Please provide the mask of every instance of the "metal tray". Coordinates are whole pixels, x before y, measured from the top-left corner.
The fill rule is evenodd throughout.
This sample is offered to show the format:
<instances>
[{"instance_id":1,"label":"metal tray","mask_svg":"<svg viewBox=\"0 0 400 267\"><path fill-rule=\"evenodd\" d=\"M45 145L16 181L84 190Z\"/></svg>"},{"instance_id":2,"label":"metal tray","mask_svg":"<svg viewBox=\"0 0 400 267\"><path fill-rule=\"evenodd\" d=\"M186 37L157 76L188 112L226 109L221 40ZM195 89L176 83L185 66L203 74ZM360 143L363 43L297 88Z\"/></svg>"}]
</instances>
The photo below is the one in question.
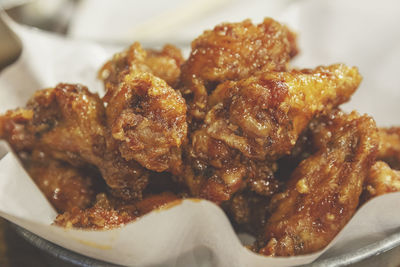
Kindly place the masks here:
<instances>
[{"instance_id":1,"label":"metal tray","mask_svg":"<svg viewBox=\"0 0 400 267\"><path fill-rule=\"evenodd\" d=\"M384 255L395 248L400 248L400 232L397 232L386 238L366 246L359 249L353 250L339 256L317 260L314 262L305 266L317 267L321 266L345 266L360 263L360 266L376 266L377 262L375 261L368 264L368 260L375 256ZM20 235L31 244L48 253L56 259L74 266L85 267L121 267L121 266L90 258L66 249L50 242L16 225L12 224L18 234ZM382 263L381 258L378 262ZM382 266L384 265L380 264L378 265Z\"/></svg>"}]
</instances>

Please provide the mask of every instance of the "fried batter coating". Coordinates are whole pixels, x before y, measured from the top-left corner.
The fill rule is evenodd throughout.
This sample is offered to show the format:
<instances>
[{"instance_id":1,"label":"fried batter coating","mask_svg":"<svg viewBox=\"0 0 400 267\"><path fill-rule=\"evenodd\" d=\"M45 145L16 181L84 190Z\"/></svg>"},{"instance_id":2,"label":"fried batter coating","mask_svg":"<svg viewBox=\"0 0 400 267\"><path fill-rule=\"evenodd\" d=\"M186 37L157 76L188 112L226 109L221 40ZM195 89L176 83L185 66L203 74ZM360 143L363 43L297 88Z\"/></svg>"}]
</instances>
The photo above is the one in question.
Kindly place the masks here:
<instances>
[{"instance_id":1,"label":"fried batter coating","mask_svg":"<svg viewBox=\"0 0 400 267\"><path fill-rule=\"evenodd\" d=\"M187 166L185 170L185 181L192 193L219 203L229 199L231 195L240 188L248 185L256 192L263 195L269 195L275 193L280 184L274 179L272 163L281 157L290 153L300 134L314 116L324 112L328 112L342 103L347 101L359 85L361 78L356 68L352 68L339 64L326 67L319 67L314 70L308 70L285 72L268 72L238 81L229 81L219 85L210 97L210 102L216 105L208 112L202 127L191 134L191 142L186 150Z\"/></svg>"},{"instance_id":2,"label":"fried batter coating","mask_svg":"<svg viewBox=\"0 0 400 267\"><path fill-rule=\"evenodd\" d=\"M97 94L90 93L86 87L80 85L60 84L54 88L37 91L33 97L28 103L25 109L18 109L14 111L10 111L1 117L2 138L6 139L16 151L31 151L35 148L56 159L64 161L78 167L90 165L96 166L100 171L102 176L115 195L124 199L139 198L147 183L148 171L144 170L139 164L133 161L125 161L114 147L110 134L105 127L105 112L103 104ZM27 142L18 143L22 139Z\"/></svg>"},{"instance_id":3,"label":"fried batter coating","mask_svg":"<svg viewBox=\"0 0 400 267\"><path fill-rule=\"evenodd\" d=\"M261 237L258 245L260 253L265 255L284 256L299 255L314 252L326 246L351 218L357 208L364 180L368 174L368 170L374 162L378 147L379 141L377 129L374 120L366 115L360 116L354 112L348 115L341 112L334 112L311 123L310 127L313 133L313 145L318 151L301 162L292 174L284 192L274 196L271 203L272 214L267 222L264 233Z\"/></svg>"},{"instance_id":4,"label":"fried batter coating","mask_svg":"<svg viewBox=\"0 0 400 267\"><path fill-rule=\"evenodd\" d=\"M274 160L290 152L297 140L299 135L305 128L311 119L319 113L326 112L349 100L350 96L354 93L361 81L357 68L338 64L318 67L313 70L308 70L285 72L268 72L236 82L229 82L222 84L215 90L210 98L210 102L216 105L208 112L205 120L207 132L211 137L221 141L238 150L247 157L260 160L270 159Z\"/></svg>"},{"instance_id":5,"label":"fried batter coating","mask_svg":"<svg viewBox=\"0 0 400 267\"><path fill-rule=\"evenodd\" d=\"M362 202L364 202L374 197L388 193L392 192L396 192L400 191L400 171L395 170L391 169L389 165L382 161L377 161L370 169L369 174L365 182L363 194L361 198Z\"/></svg>"},{"instance_id":6,"label":"fried batter coating","mask_svg":"<svg viewBox=\"0 0 400 267\"><path fill-rule=\"evenodd\" d=\"M101 176L92 169L86 169L73 167L69 164L49 158L43 153L38 151L34 151L28 161L26 165L28 173L49 201L56 209L60 213L71 211L75 208L84 209L89 207L95 199L95 196L101 186L99 185L100 177L96 177L96 175Z\"/></svg>"},{"instance_id":7,"label":"fried batter coating","mask_svg":"<svg viewBox=\"0 0 400 267\"><path fill-rule=\"evenodd\" d=\"M363 194L360 201L364 202L376 196L382 195L387 193L400 191L400 127L392 127L390 128L379 128L379 134L380 140L377 161L370 169L369 174L365 182Z\"/></svg>"},{"instance_id":8,"label":"fried batter coating","mask_svg":"<svg viewBox=\"0 0 400 267\"><path fill-rule=\"evenodd\" d=\"M165 45L161 51L143 49L139 43L135 42L125 51L115 54L112 59L105 63L103 67L100 70L98 76L104 83L107 90L112 90L112 88L120 83L123 79L125 75L133 71L138 71L151 73L156 76L166 81L170 86L174 87L178 84L178 80L181 72L180 67L184 60L180 50L172 45Z\"/></svg>"},{"instance_id":9,"label":"fried batter coating","mask_svg":"<svg viewBox=\"0 0 400 267\"><path fill-rule=\"evenodd\" d=\"M390 128L379 128L380 144L377 159L389 163L390 167L395 169L400 170L400 127L392 127Z\"/></svg>"},{"instance_id":10,"label":"fried batter coating","mask_svg":"<svg viewBox=\"0 0 400 267\"><path fill-rule=\"evenodd\" d=\"M96 196L96 203L91 207L87 209L82 209L76 208L62 214L58 215L54 222L55 225L70 228L74 227L76 228L99 229L103 230L115 228L123 225L137 218L138 216L136 208L132 206L124 210L120 210L116 208L114 202L108 198L106 194L103 193Z\"/></svg>"},{"instance_id":11,"label":"fried batter coating","mask_svg":"<svg viewBox=\"0 0 400 267\"><path fill-rule=\"evenodd\" d=\"M205 198L219 204L230 199L233 194L242 188L247 187L259 194L269 196L276 192L279 187L279 183L274 177L273 172L275 167L273 163L266 161L258 161L252 160L244 156L238 151L231 148L223 142L210 137L204 128L196 131L192 135L192 144L185 147L185 156L186 161L184 174L179 176L187 186L193 196Z\"/></svg>"},{"instance_id":12,"label":"fried batter coating","mask_svg":"<svg viewBox=\"0 0 400 267\"><path fill-rule=\"evenodd\" d=\"M103 230L115 228L124 225L149 212L156 209L161 208L174 201L179 199L171 193L166 192L156 195L151 195L146 197L140 201L129 203L122 202L109 197L105 194L98 194L96 202L93 207L86 209L80 209L76 208L71 211L58 215L54 223L57 225L69 228L73 227L77 228L92 229L99 229Z\"/></svg>"},{"instance_id":13,"label":"fried batter coating","mask_svg":"<svg viewBox=\"0 0 400 267\"><path fill-rule=\"evenodd\" d=\"M267 17L260 25L253 25L249 19L239 23L224 23L217 26L212 30L205 31L204 33L192 42L192 50L189 59L183 64L182 68L181 81L183 86L181 90L187 100L190 107L189 111L194 118L199 119L203 119L207 108L207 95L212 92L216 85L227 80L237 80L248 77L256 72L275 71L285 71L290 58L297 54L297 50L294 34L288 30L288 28Z\"/></svg>"},{"instance_id":14,"label":"fried batter coating","mask_svg":"<svg viewBox=\"0 0 400 267\"><path fill-rule=\"evenodd\" d=\"M25 125L27 121L31 121L33 119L34 111L22 108L16 108L18 109L8 111L3 115L0 116L0 138L6 140L12 147L16 152L22 152L27 150L32 151L35 145L35 136L30 133L25 129Z\"/></svg>"},{"instance_id":15,"label":"fried batter coating","mask_svg":"<svg viewBox=\"0 0 400 267\"><path fill-rule=\"evenodd\" d=\"M132 72L124 77L122 82L113 91L112 97L108 91L105 100L108 104L106 108L107 123L112 132L112 137L117 141L119 150L122 156L126 160L135 160L148 169L159 172L168 170L175 174L181 172L182 164L180 147L186 140L187 135L186 106L185 101L179 93L169 86L162 80L149 73L143 72Z\"/></svg>"}]
</instances>

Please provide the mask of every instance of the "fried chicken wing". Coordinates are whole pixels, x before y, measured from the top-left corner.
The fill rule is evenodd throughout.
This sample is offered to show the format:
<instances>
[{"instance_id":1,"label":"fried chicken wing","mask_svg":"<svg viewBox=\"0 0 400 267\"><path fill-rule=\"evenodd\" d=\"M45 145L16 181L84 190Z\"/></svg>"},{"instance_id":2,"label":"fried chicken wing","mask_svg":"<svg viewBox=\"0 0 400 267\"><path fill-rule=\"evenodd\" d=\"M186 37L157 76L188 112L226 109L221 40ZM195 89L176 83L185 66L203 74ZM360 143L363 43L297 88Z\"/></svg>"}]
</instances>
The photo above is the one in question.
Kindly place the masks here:
<instances>
[{"instance_id":1,"label":"fried chicken wing","mask_svg":"<svg viewBox=\"0 0 400 267\"><path fill-rule=\"evenodd\" d=\"M100 70L98 76L104 82L107 92L111 90L123 80L125 75L133 71L138 71L151 73L156 76L166 81L170 86L175 87L177 84L181 72L180 67L184 60L180 50L174 46L170 45L165 45L161 51L143 49L139 43L135 42L125 51L115 54L112 59L105 63L103 67Z\"/></svg>"},{"instance_id":2,"label":"fried chicken wing","mask_svg":"<svg viewBox=\"0 0 400 267\"><path fill-rule=\"evenodd\" d=\"M229 82L221 85L215 90L210 98L210 102L216 105L208 112L205 120L207 132L211 137L221 141L238 150L246 156L250 158L261 160L268 158L274 160L290 152L297 140L299 135L305 128L311 119L319 113L326 112L349 100L350 96L354 93L361 81L361 77L356 68L338 64L325 67L321 66L313 70L308 70L285 72L268 72L236 82Z\"/></svg>"},{"instance_id":3,"label":"fried chicken wing","mask_svg":"<svg viewBox=\"0 0 400 267\"><path fill-rule=\"evenodd\" d=\"M192 50L189 59L183 64L181 77L182 87L181 91L187 100L190 107L189 111L194 118L199 119L204 118L207 107L207 98L217 84L229 80L237 80L248 77L256 72L262 72L274 70L279 71L285 70L289 59L297 53L297 49L295 41L295 35L284 26L267 17L260 25L253 25L249 19L239 23L225 23L217 26L212 30L205 31L204 33L192 42Z\"/></svg>"},{"instance_id":4,"label":"fried chicken wing","mask_svg":"<svg viewBox=\"0 0 400 267\"><path fill-rule=\"evenodd\" d=\"M260 253L265 255L286 256L304 254L314 252L326 246L352 217L358 205L363 183L374 160L377 152L379 141L378 133L373 119L365 115L360 116L354 112L348 115L337 111L313 122L310 126L313 133L313 145L317 148L317 152L301 162L292 174L285 191L274 196L271 203L272 215L268 220L263 234L259 242Z\"/></svg>"},{"instance_id":5,"label":"fried chicken wing","mask_svg":"<svg viewBox=\"0 0 400 267\"><path fill-rule=\"evenodd\" d=\"M134 159L147 169L160 172L168 170L174 173L180 173L182 166L180 146L186 141L187 133L186 110L186 104L180 93L176 91L159 78L149 73L143 72L133 72L124 76L123 80L113 91L112 97L108 94L106 100L108 104L106 108L107 123L112 132L112 136L117 143L120 152L123 158L128 161Z\"/></svg>"},{"instance_id":6,"label":"fried chicken wing","mask_svg":"<svg viewBox=\"0 0 400 267\"><path fill-rule=\"evenodd\" d=\"M105 112L103 104L97 94L90 93L85 86L65 84L59 84L54 88L38 91L28 103L26 108L8 112L0 118L2 138L6 139L16 151L30 151L37 149L54 158L69 163L74 166L80 167L90 165L97 167L100 171L107 184L115 195L125 199L140 198L141 194L147 183L148 172L137 163L133 161L127 161L121 157L118 151L114 149L110 134L105 127ZM26 142L19 143L22 138Z\"/></svg>"}]
</instances>

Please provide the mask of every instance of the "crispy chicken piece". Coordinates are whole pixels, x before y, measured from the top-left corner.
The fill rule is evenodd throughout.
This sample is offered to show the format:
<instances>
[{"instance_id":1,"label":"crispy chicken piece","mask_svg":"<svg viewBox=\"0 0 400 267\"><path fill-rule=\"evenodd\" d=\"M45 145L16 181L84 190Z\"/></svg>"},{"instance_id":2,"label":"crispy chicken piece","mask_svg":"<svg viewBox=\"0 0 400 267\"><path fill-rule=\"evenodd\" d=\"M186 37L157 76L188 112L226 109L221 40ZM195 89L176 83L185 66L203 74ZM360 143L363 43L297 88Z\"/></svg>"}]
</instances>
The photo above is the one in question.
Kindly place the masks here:
<instances>
[{"instance_id":1,"label":"crispy chicken piece","mask_svg":"<svg viewBox=\"0 0 400 267\"><path fill-rule=\"evenodd\" d=\"M108 104L106 108L107 123L112 132L112 136L117 143L118 148L122 156L126 160L135 160L148 169L159 172L168 170L176 174L181 172L182 164L180 147L186 141L187 133L186 110L186 104L180 93L176 91L159 78L149 73L143 72L132 72L124 77L123 81L114 88L111 95L108 91L105 100Z\"/></svg>"},{"instance_id":2,"label":"crispy chicken piece","mask_svg":"<svg viewBox=\"0 0 400 267\"><path fill-rule=\"evenodd\" d=\"M235 149L231 149L228 145L221 141L210 137L204 129L196 130L192 135L192 144L185 147L185 157L186 161L184 174L179 176L187 186L193 196L207 199L219 204L230 199L233 194L242 188L247 187L259 194L269 196L276 192L279 187L279 183L274 177L273 172L275 167L273 163L266 161L255 161L248 158Z\"/></svg>"},{"instance_id":3,"label":"crispy chicken piece","mask_svg":"<svg viewBox=\"0 0 400 267\"><path fill-rule=\"evenodd\" d=\"M400 170L400 127L393 127L389 128L379 128L380 144L377 159L381 160L388 163L391 167L395 169Z\"/></svg>"},{"instance_id":4,"label":"crispy chicken piece","mask_svg":"<svg viewBox=\"0 0 400 267\"><path fill-rule=\"evenodd\" d=\"M363 194L361 198L361 202L364 202L374 197L388 193L392 192L396 192L400 191L400 171L391 169L389 165L382 161L377 161L370 169L369 174L365 182Z\"/></svg>"},{"instance_id":5,"label":"crispy chicken piece","mask_svg":"<svg viewBox=\"0 0 400 267\"><path fill-rule=\"evenodd\" d=\"M69 228L74 227L79 228L103 230L115 228L124 225L149 212L166 206L172 202L179 200L173 193L165 192L160 194L147 196L143 200L135 202L125 203L108 196L105 194L98 194L96 202L93 207L86 209L80 209L76 208L71 211L58 215L54 223L57 225Z\"/></svg>"},{"instance_id":6,"label":"crispy chicken piece","mask_svg":"<svg viewBox=\"0 0 400 267\"><path fill-rule=\"evenodd\" d=\"M103 67L100 70L98 76L104 83L108 92L116 86L123 80L125 75L133 71L138 71L151 73L156 76L166 81L170 86L175 87L177 84L181 72L180 67L184 60L180 50L172 45L165 45L161 51L143 49L139 43L135 42L125 51L115 54L112 59L105 63Z\"/></svg>"},{"instance_id":7,"label":"crispy chicken piece","mask_svg":"<svg viewBox=\"0 0 400 267\"><path fill-rule=\"evenodd\" d=\"M287 72L268 72L238 81L229 81L218 86L210 97L210 102L216 105L208 112L202 127L191 134L191 143L186 149L187 166L185 170L185 181L192 193L206 198L218 203L229 199L231 195L241 188L249 185L254 191L263 195L271 195L280 187L273 174L272 162L290 153L301 133L313 117L319 114L330 110L347 101L359 85L361 78L356 68L352 68L341 65L334 65L326 67L319 67L314 70L307 70Z\"/></svg>"},{"instance_id":8,"label":"crispy chicken piece","mask_svg":"<svg viewBox=\"0 0 400 267\"><path fill-rule=\"evenodd\" d=\"M264 233L261 237L258 244L259 252L264 255L283 256L299 255L314 252L326 246L352 217L357 208L364 181L368 174L368 170L374 162L378 147L379 141L377 129L374 120L366 115L360 116L354 112L348 115L337 111L313 122L310 126L313 133L313 145L318 151L302 161L292 174L284 192L274 196L271 202L272 215L267 222Z\"/></svg>"},{"instance_id":9,"label":"crispy chicken piece","mask_svg":"<svg viewBox=\"0 0 400 267\"><path fill-rule=\"evenodd\" d=\"M217 84L229 80L237 80L248 77L256 72L275 71L285 71L290 58L297 54L297 49L294 34L288 30L288 28L267 17L260 25L253 25L249 19L239 23L224 23L215 27L213 30L206 31L200 36L192 42L192 50L189 59L183 64L182 69L181 78L182 86L181 90L188 102L190 109L191 116L197 119L203 119L206 113L207 107L207 97L213 90Z\"/></svg>"},{"instance_id":10,"label":"crispy chicken piece","mask_svg":"<svg viewBox=\"0 0 400 267\"><path fill-rule=\"evenodd\" d=\"M71 211L75 208L84 209L89 207L95 199L96 192L100 192L102 185L98 182L102 180L100 176L93 168L80 168L74 167L69 164L49 158L42 152L34 151L27 161L25 165L29 174L40 189L45 195L51 204L55 207L58 212L62 213L67 211Z\"/></svg>"},{"instance_id":11,"label":"crispy chicken piece","mask_svg":"<svg viewBox=\"0 0 400 267\"><path fill-rule=\"evenodd\" d=\"M60 84L54 88L37 91L33 98L28 102L26 108L7 112L0 120L1 137L7 140L16 151L25 151L29 152L33 149L37 149L54 158L79 167L90 165L96 166L100 171L107 184L111 189L114 195L125 199L140 198L141 194L147 183L148 172L137 163L133 161L125 161L114 147L114 143L109 132L105 129L105 112L103 104L97 94L90 93L86 87L80 85Z\"/></svg>"},{"instance_id":12,"label":"crispy chicken piece","mask_svg":"<svg viewBox=\"0 0 400 267\"><path fill-rule=\"evenodd\" d=\"M207 132L211 137L221 141L238 150L247 157L260 160L270 159L275 160L286 154L290 153L300 134L315 115L326 112L349 100L350 96L354 93L361 81L357 68L339 64L326 67L322 66L312 70L306 70L286 72L268 72L236 82L228 82L220 85L210 97L210 102L216 105L208 112L205 120Z\"/></svg>"}]
</instances>

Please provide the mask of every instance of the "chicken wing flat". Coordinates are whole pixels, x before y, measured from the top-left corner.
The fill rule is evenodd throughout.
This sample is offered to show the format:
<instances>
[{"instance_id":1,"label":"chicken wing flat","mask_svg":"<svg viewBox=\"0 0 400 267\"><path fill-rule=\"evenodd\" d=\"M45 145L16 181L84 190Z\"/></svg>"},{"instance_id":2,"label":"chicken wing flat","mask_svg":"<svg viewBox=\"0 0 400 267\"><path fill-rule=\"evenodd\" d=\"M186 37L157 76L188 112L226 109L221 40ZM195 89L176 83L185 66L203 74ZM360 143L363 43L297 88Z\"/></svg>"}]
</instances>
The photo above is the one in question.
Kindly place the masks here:
<instances>
[{"instance_id":1,"label":"chicken wing flat","mask_svg":"<svg viewBox=\"0 0 400 267\"><path fill-rule=\"evenodd\" d=\"M217 26L212 30L205 31L204 33L192 42L192 50L188 60L183 64L182 69L181 78L182 86L181 90L188 102L190 114L197 119L201 119L205 116L207 108L207 98L217 84L229 80L237 80L248 77L256 72L274 71L282 71L286 69L289 59L297 53L297 49L295 41L295 35L284 26L267 17L260 25L253 25L249 19L239 23L225 23Z\"/></svg>"},{"instance_id":2,"label":"chicken wing flat","mask_svg":"<svg viewBox=\"0 0 400 267\"><path fill-rule=\"evenodd\" d=\"M27 161L25 165L29 174L40 189L45 195L49 201L57 210L57 211L62 213L67 211L71 211L75 208L84 209L93 204L96 194L102 188L100 175L92 168L80 168L74 167L67 163L52 159L48 157L42 152L38 151L34 151Z\"/></svg>"},{"instance_id":3,"label":"chicken wing flat","mask_svg":"<svg viewBox=\"0 0 400 267\"><path fill-rule=\"evenodd\" d=\"M378 132L373 119L365 115L361 116L354 112L348 115L338 111L322 117L310 124L313 133L313 144L318 151L299 164L286 185L286 190L274 196L271 202L272 215L267 221L264 232L258 245L260 253L265 255L286 256L304 254L314 252L326 246L351 218L357 208L364 181L368 175L368 171L375 159L379 142Z\"/></svg>"},{"instance_id":4,"label":"chicken wing flat","mask_svg":"<svg viewBox=\"0 0 400 267\"><path fill-rule=\"evenodd\" d=\"M180 93L171 88L166 82L155 76L146 72L133 72L124 76L123 81L117 85L113 90L113 94L108 94L106 111L107 123L112 132L112 137L117 143L118 148L122 156L126 160L135 160L148 169L159 172L168 170L173 173L177 173L181 172L182 164L180 147L185 142L187 137L186 104Z\"/></svg>"},{"instance_id":5,"label":"chicken wing flat","mask_svg":"<svg viewBox=\"0 0 400 267\"><path fill-rule=\"evenodd\" d=\"M166 81L170 86L175 87L177 84L181 72L180 67L184 60L179 49L171 45L165 45L161 51L143 49L139 43L135 42L126 50L120 53L115 54L112 59L105 63L103 67L100 70L98 76L104 83L109 92L114 86L119 84L123 79L125 75L133 71L138 71L151 73L156 76Z\"/></svg>"},{"instance_id":6,"label":"chicken wing flat","mask_svg":"<svg viewBox=\"0 0 400 267\"><path fill-rule=\"evenodd\" d=\"M74 166L81 167L89 164L98 168L107 184L115 195L125 199L140 198L142 191L147 184L148 172L137 163L133 161L127 161L121 157L118 151L113 147L114 143L105 127L105 112L103 104L97 94L91 94L85 86L65 84L59 84L54 88L38 91L28 103L25 109L19 109L7 112L0 120L2 138L7 140L16 151L25 151L29 153L33 149L39 150L51 157L68 163ZM21 139L26 141L19 143Z\"/></svg>"}]
</instances>

